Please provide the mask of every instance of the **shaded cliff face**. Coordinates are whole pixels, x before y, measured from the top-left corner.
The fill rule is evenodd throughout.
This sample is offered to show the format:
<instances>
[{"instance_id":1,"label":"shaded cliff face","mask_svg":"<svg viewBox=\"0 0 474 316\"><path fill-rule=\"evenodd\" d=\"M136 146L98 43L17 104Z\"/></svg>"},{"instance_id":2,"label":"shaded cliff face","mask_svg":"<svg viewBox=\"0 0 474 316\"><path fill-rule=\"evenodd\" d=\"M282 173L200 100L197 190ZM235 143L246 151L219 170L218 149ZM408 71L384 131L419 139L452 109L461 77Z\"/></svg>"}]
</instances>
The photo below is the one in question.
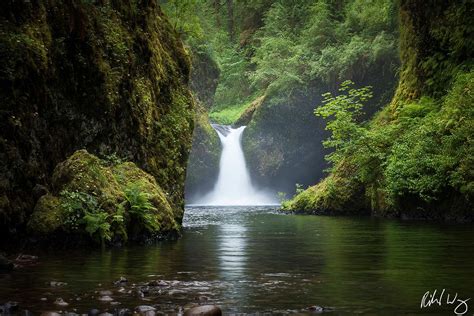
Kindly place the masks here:
<instances>
[{"instance_id":1,"label":"shaded cliff face","mask_svg":"<svg viewBox=\"0 0 474 316\"><path fill-rule=\"evenodd\" d=\"M332 91L335 89L326 83L319 82L307 90L294 93L289 97L285 95L275 95L271 97L266 97L251 114L251 119L245 117L249 113L245 113L236 123L248 121L248 126L243 135L243 142L248 164L253 176L253 180L259 185L288 193L294 193L295 184L307 186L322 178L328 165L323 157L330 152L321 144L329 135L325 130L325 123L321 118L314 116L314 109L323 102L322 94L328 91ZM389 102L395 89L396 81L393 64L398 62L393 59L388 58L379 61L369 69L364 69L351 78L361 86L372 85L375 97L366 109L366 118L370 117L384 104Z\"/></svg>"},{"instance_id":2,"label":"shaded cliff face","mask_svg":"<svg viewBox=\"0 0 474 316\"><path fill-rule=\"evenodd\" d=\"M358 214L370 212L374 215L408 218L466 221L473 221L474 181L473 143L474 131L474 85L473 56L474 46L472 16L473 4L469 2L449 1L428 1L405 0L400 2L400 54L402 63L399 83L392 101L372 121L364 134L367 138L365 144L373 143L379 149L360 158L365 148L355 148L353 154L348 154L329 176L315 186L298 195L284 205L286 209L317 213L346 214Z\"/></svg>"},{"instance_id":3,"label":"shaded cliff face","mask_svg":"<svg viewBox=\"0 0 474 316\"><path fill-rule=\"evenodd\" d=\"M123 1L72 2L36 1L27 2L3 1L0 5L0 94L2 101L0 116L0 231L7 232L24 226L38 198L50 189L51 178L54 167L78 149L86 148L90 152L102 157L115 153L121 159L134 162L154 177L166 196L177 220L181 220L183 212L185 171L193 128L193 101L187 86L189 71L189 58L180 41L172 30L155 1Z\"/></svg>"},{"instance_id":4,"label":"shaded cliff face","mask_svg":"<svg viewBox=\"0 0 474 316\"><path fill-rule=\"evenodd\" d=\"M219 138L216 132L210 124L208 110L212 107L220 73L217 63L205 52L192 48L192 65L190 86L197 101L194 121L195 125L192 147L188 164L186 180L186 201L192 203L194 198L211 190L216 182L218 177L221 146Z\"/></svg>"}]
</instances>

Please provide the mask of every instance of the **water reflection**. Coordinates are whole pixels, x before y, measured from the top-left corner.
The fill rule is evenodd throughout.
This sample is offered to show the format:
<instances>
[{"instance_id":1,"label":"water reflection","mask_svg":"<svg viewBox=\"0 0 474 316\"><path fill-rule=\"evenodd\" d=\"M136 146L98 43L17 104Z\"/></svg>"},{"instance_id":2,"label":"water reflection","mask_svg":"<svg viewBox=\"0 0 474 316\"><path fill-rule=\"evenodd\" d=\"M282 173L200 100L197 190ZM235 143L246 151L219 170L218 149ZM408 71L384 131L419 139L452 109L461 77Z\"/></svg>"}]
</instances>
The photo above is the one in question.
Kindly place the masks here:
<instances>
[{"instance_id":1,"label":"water reflection","mask_svg":"<svg viewBox=\"0 0 474 316\"><path fill-rule=\"evenodd\" d=\"M387 315L416 314L445 315L453 312L441 309L419 310L419 302L425 291L444 288L465 298L474 296L474 281L472 267L474 256L474 242L473 227L466 225L447 226L425 223L409 223L384 220L285 215L277 214L272 209L243 207L215 208L191 208L186 211L184 235L180 240L153 245L109 250L103 253L99 251L74 251L50 253L38 253L41 263L35 267L16 271L12 274L0 276L0 300L14 300L34 311L55 310L54 299L62 297L81 313L92 307L111 310L112 306L97 301L95 290L114 290L113 296L124 308L150 304L176 311L188 303L203 303L197 299L205 295L208 303L220 305L226 313L252 313L270 311L276 313L301 312L307 306L318 305L335 307L334 315ZM158 278L167 284L154 296L138 297L132 284L145 284ZM122 275L131 281L127 288L133 294L118 294L112 283ZM52 288L45 283L52 280L68 282L68 287ZM77 295L81 295L82 301L73 301ZM49 301L40 301L40 297L47 297Z\"/></svg>"},{"instance_id":2,"label":"water reflection","mask_svg":"<svg viewBox=\"0 0 474 316\"><path fill-rule=\"evenodd\" d=\"M246 249L246 228L243 226L235 224L224 224L219 227L219 242L218 246L221 275L223 279L236 279L245 277L245 266L247 258Z\"/></svg>"}]
</instances>

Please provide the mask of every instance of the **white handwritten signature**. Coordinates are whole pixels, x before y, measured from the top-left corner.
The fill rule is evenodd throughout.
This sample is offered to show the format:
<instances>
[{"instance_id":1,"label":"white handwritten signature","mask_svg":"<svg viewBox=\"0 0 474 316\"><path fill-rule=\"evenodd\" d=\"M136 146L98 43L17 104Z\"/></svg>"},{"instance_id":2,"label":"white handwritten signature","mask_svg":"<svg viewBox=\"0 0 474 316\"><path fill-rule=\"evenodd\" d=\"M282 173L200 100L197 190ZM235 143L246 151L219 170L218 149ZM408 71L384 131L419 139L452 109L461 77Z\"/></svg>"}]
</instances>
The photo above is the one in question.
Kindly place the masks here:
<instances>
[{"instance_id":1,"label":"white handwritten signature","mask_svg":"<svg viewBox=\"0 0 474 316\"><path fill-rule=\"evenodd\" d=\"M467 303L471 298L464 299L458 298L458 292L454 296L448 292L447 294L444 288L438 295L437 289L432 293L429 291L425 292L421 300L420 309L426 308L435 305L442 306L444 303L448 305L453 305L457 304L453 312L457 315L463 315L467 313L468 309L468 305Z\"/></svg>"}]
</instances>

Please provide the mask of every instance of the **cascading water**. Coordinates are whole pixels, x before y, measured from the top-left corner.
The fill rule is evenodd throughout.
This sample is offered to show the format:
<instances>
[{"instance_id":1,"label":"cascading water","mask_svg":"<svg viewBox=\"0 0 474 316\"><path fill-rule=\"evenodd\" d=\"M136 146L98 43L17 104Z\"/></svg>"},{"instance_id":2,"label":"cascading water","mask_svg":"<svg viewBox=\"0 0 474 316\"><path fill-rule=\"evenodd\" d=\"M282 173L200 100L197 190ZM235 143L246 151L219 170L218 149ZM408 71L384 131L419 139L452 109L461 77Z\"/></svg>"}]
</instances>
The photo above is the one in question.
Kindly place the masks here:
<instances>
[{"instance_id":1,"label":"cascading water","mask_svg":"<svg viewBox=\"0 0 474 316\"><path fill-rule=\"evenodd\" d=\"M206 195L197 200L195 204L206 205L217 205L221 206L234 205L264 205L277 204L276 200L267 192L258 190L252 185L249 173L246 164L241 142L242 134L245 128L245 126L234 129L229 126L219 125L213 125L219 136L222 146L222 152L220 162L218 179L213 190Z\"/></svg>"}]
</instances>

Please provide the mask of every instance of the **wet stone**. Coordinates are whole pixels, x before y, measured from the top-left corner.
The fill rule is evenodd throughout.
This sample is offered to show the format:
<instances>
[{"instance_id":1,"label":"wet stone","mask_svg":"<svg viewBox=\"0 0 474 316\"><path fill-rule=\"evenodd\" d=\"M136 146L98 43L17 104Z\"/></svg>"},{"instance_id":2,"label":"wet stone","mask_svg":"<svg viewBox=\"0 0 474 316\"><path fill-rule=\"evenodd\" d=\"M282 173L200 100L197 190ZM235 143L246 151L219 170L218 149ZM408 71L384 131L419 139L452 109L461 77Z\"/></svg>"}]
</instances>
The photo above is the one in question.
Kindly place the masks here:
<instances>
[{"instance_id":1,"label":"wet stone","mask_svg":"<svg viewBox=\"0 0 474 316\"><path fill-rule=\"evenodd\" d=\"M64 307L69 305L69 303L68 303L61 298L57 298L54 303L55 304L59 306Z\"/></svg>"},{"instance_id":2,"label":"wet stone","mask_svg":"<svg viewBox=\"0 0 474 316\"><path fill-rule=\"evenodd\" d=\"M105 296L101 296L97 299L100 301L105 302L112 302L114 299L107 295L103 295Z\"/></svg>"},{"instance_id":3,"label":"wet stone","mask_svg":"<svg viewBox=\"0 0 474 316\"><path fill-rule=\"evenodd\" d=\"M127 283L129 281L124 277L122 276L118 279L120 280L115 281L114 284L117 285L123 285Z\"/></svg>"},{"instance_id":4,"label":"wet stone","mask_svg":"<svg viewBox=\"0 0 474 316\"><path fill-rule=\"evenodd\" d=\"M324 307L315 305L308 307L307 310L313 313L323 313L324 311Z\"/></svg>"},{"instance_id":5,"label":"wet stone","mask_svg":"<svg viewBox=\"0 0 474 316\"><path fill-rule=\"evenodd\" d=\"M54 287L60 287L65 286L68 284L64 282L53 281L51 281L47 283L49 286Z\"/></svg>"},{"instance_id":6,"label":"wet stone","mask_svg":"<svg viewBox=\"0 0 474 316\"><path fill-rule=\"evenodd\" d=\"M155 308L151 306L145 305L141 305L139 306L138 306L134 309L139 313L144 313L152 311L156 311L156 308Z\"/></svg>"},{"instance_id":7,"label":"wet stone","mask_svg":"<svg viewBox=\"0 0 474 316\"><path fill-rule=\"evenodd\" d=\"M97 309L92 309L88 312L88 316L98 316L100 313L101 312Z\"/></svg>"},{"instance_id":8,"label":"wet stone","mask_svg":"<svg viewBox=\"0 0 474 316\"><path fill-rule=\"evenodd\" d=\"M118 316L131 316L132 314L132 312L127 308L121 308L123 309L119 309L114 312L115 315Z\"/></svg>"},{"instance_id":9,"label":"wet stone","mask_svg":"<svg viewBox=\"0 0 474 316\"><path fill-rule=\"evenodd\" d=\"M184 316L199 316L197 315L204 316L219 316L223 315L221 310L218 306L212 305L204 305L202 306L194 307L186 311L185 310Z\"/></svg>"},{"instance_id":10,"label":"wet stone","mask_svg":"<svg viewBox=\"0 0 474 316\"><path fill-rule=\"evenodd\" d=\"M60 316L62 315L54 311L46 311L42 313L41 312L40 316Z\"/></svg>"}]
</instances>

